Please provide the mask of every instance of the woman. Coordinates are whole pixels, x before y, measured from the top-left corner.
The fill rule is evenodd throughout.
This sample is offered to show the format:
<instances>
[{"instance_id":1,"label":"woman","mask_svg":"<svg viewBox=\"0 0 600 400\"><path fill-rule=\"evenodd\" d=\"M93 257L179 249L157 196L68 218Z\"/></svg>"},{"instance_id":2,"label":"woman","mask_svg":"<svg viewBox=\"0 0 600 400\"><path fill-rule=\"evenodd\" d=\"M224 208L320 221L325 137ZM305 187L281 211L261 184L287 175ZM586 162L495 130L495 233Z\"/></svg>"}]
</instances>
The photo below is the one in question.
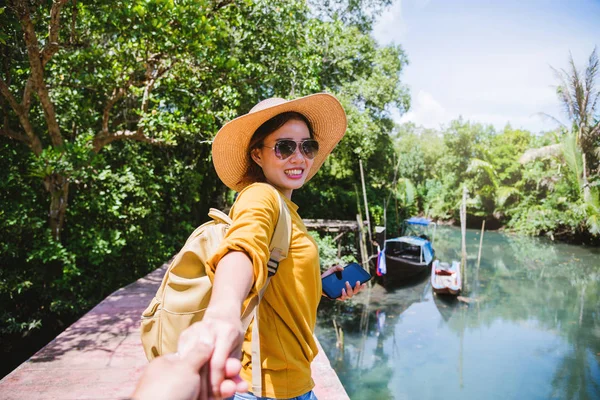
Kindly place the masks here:
<instances>
[{"instance_id":1,"label":"woman","mask_svg":"<svg viewBox=\"0 0 600 400\"><path fill-rule=\"evenodd\" d=\"M272 279L259 306L262 371L262 393L236 394L236 399L254 399L263 397L283 399L314 399L310 363L318 351L313 335L318 305L322 295L320 270L317 244L308 233L297 211L298 207L291 201L292 193L313 177L346 131L346 118L343 108L335 97L322 93L289 101L273 98L260 102L248 113L227 123L218 133L213 143L213 161L218 175L226 185L239 193L230 213L233 223L216 253L209 261L213 284L212 296L203 320L187 329L180 338L179 352L184 353L197 341L214 344L210 365L210 385L214 397L226 397L246 390L246 383L231 378L242 345L240 377L247 383L252 383L251 352L251 328L242 337L240 315L245 301L259 292L266 282L269 245L279 213L279 193L283 196L292 218L292 233L288 257L281 261L277 273ZM363 288L357 281L353 288L348 282L340 300L352 297ZM323 276L343 268L337 265L329 269Z\"/></svg>"}]
</instances>

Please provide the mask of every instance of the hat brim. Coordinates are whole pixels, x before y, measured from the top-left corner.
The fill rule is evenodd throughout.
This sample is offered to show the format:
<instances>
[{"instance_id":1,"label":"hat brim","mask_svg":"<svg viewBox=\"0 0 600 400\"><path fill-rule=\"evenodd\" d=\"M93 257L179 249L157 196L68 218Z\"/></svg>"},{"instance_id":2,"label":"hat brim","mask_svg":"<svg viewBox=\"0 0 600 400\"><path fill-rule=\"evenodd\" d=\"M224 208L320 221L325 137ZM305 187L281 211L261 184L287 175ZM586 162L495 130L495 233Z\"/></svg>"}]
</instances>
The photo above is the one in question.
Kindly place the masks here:
<instances>
[{"instance_id":1,"label":"hat brim","mask_svg":"<svg viewBox=\"0 0 600 400\"><path fill-rule=\"evenodd\" d=\"M219 130L212 144L212 157L216 172L225 185L236 191L240 191L251 182L244 182L244 178L248 171L249 163L248 147L253 134L264 122L281 113L294 111L301 114L307 118L313 129L316 139L319 143L319 151L307 176L306 181L310 180L318 171L326 159L344 135L347 127L346 114L339 101L332 95L325 93L319 93L288 101L254 112L243 115L227 123Z\"/></svg>"}]
</instances>

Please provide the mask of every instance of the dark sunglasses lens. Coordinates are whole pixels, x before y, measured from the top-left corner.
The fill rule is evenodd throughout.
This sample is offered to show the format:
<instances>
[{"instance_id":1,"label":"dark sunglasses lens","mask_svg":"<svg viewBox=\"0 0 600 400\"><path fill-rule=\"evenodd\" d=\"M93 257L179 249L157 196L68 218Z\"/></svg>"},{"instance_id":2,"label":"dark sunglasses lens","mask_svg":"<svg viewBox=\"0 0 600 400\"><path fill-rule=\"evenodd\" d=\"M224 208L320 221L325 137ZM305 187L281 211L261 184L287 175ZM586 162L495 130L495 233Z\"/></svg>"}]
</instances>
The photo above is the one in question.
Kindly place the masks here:
<instances>
[{"instance_id":1,"label":"dark sunglasses lens","mask_svg":"<svg viewBox=\"0 0 600 400\"><path fill-rule=\"evenodd\" d=\"M274 147L275 149L275 154L279 159L283 160L288 158L295 152L296 148L296 142L289 140L281 140L276 143Z\"/></svg>"},{"instance_id":2,"label":"dark sunglasses lens","mask_svg":"<svg viewBox=\"0 0 600 400\"><path fill-rule=\"evenodd\" d=\"M307 140L303 142L302 143L301 148L303 153L306 158L311 159L311 160L315 158L318 153L319 147L319 143L315 140Z\"/></svg>"}]
</instances>

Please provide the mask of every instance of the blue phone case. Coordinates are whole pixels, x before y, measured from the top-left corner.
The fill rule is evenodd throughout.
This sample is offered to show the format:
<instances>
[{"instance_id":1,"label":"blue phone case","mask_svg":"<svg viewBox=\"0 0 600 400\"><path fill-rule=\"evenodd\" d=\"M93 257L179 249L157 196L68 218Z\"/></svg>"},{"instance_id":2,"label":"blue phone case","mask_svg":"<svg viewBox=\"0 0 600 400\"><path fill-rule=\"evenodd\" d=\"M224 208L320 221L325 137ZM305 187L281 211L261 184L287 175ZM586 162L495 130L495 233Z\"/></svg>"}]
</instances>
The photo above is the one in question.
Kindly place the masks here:
<instances>
[{"instance_id":1,"label":"blue phone case","mask_svg":"<svg viewBox=\"0 0 600 400\"><path fill-rule=\"evenodd\" d=\"M337 298L341 296L343 290L346 286L347 281L353 288L358 280L362 284L369 281L371 279L371 275L366 271L358 263L351 263L345 267L343 271L338 271L321 279L322 281L323 292L330 298Z\"/></svg>"}]
</instances>

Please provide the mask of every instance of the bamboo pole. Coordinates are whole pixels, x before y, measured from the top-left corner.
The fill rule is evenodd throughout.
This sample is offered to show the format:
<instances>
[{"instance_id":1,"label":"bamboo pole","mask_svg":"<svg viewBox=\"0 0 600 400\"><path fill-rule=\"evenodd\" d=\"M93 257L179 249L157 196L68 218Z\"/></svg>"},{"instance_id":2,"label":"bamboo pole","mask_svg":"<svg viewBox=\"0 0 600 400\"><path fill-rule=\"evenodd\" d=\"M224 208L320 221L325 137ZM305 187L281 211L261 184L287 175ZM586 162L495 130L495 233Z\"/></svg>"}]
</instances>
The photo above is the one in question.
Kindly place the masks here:
<instances>
[{"instance_id":1,"label":"bamboo pole","mask_svg":"<svg viewBox=\"0 0 600 400\"><path fill-rule=\"evenodd\" d=\"M381 248L384 246L386 238L387 238L387 203L384 197L384 211L383 218L384 220L383 243L378 243Z\"/></svg>"},{"instance_id":2,"label":"bamboo pole","mask_svg":"<svg viewBox=\"0 0 600 400\"><path fill-rule=\"evenodd\" d=\"M359 249L361 256L361 263L364 269L368 272L368 256L366 250L365 241L366 241L362 219L362 217L359 212L357 215L357 221L359 228Z\"/></svg>"},{"instance_id":3,"label":"bamboo pole","mask_svg":"<svg viewBox=\"0 0 600 400\"><path fill-rule=\"evenodd\" d=\"M365 207L365 209L367 224L368 231L369 243L372 243L372 229L370 219L369 208L367 199L366 190L362 161L363 160L359 159L359 163L361 179L362 189Z\"/></svg>"},{"instance_id":4,"label":"bamboo pole","mask_svg":"<svg viewBox=\"0 0 600 400\"><path fill-rule=\"evenodd\" d=\"M461 232L462 239L461 248L461 271L462 291L466 293L467 287L466 265L467 263L466 238L466 208L467 194L467 190L466 186L463 186L463 192L461 206L460 210Z\"/></svg>"},{"instance_id":5,"label":"bamboo pole","mask_svg":"<svg viewBox=\"0 0 600 400\"><path fill-rule=\"evenodd\" d=\"M393 180L392 181L393 190L390 190L387 200L388 201L383 204L389 205L392 194L394 195L395 206L396 216L396 225L399 226L398 201L397 203L397 175L401 160L399 157L397 164L395 160L396 159L396 155L397 154L393 153L393 163L395 164Z\"/></svg>"},{"instance_id":6,"label":"bamboo pole","mask_svg":"<svg viewBox=\"0 0 600 400\"><path fill-rule=\"evenodd\" d=\"M481 255L483 238L484 237L485 223L485 218L482 223L481 233L480 236L480 240L478 256L477 263L477 268L479 271Z\"/></svg>"}]
</instances>

